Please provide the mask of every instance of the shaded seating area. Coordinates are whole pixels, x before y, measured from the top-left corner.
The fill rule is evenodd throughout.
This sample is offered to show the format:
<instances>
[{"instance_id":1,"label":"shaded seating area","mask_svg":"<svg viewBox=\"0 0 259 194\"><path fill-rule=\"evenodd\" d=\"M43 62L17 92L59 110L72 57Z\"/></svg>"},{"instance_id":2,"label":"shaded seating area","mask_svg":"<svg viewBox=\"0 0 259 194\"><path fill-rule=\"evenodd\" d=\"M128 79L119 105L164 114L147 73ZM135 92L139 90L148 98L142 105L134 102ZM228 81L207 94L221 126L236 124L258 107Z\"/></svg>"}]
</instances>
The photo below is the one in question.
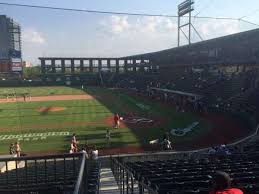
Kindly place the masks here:
<instances>
[{"instance_id":1,"label":"shaded seating area","mask_svg":"<svg viewBox=\"0 0 259 194\"><path fill-rule=\"evenodd\" d=\"M146 192L164 194L182 194L186 193L191 194L206 194L212 190L212 177L216 171L223 171L229 174L232 179L232 186L240 189L247 194L254 194L259 193L259 162L258 164L259 154L254 153L252 154L238 154L227 156L204 155L196 157L189 157L178 159L176 159L145 161L123 162L123 158L115 159L121 165L122 171L132 174L139 186L139 193Z\"/></svg>"}]
</instances>

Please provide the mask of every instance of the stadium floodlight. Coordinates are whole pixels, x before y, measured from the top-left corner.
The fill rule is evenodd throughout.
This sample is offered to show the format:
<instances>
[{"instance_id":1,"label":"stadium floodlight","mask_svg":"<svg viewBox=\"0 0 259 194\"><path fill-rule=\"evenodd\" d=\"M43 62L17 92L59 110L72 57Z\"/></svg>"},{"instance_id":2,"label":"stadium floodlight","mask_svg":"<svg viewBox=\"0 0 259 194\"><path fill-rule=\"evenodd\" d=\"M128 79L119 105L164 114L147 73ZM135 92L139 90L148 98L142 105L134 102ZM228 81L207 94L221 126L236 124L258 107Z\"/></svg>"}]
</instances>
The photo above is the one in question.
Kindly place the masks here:
<instances>
[{"instance_id":1,"label":"stadium floodlight","mask_svg":"<svg viewBox=\"0 0 259 194\"><path fill-rule=\"evenodd\" d=\"M191 25L192 27L191 20L191 12L194 11L194 6L193 8L194 1L192 0L185 0L185 1L178 5L178 48L180 45L180 31L182 31L187 39L188 39L188 43L191 44ZM188 14L189 14L189 22L185 24L181 25L181 17L187 14ZM189 30L188 36L183 32L181 28L185 26L187 26L188 24Z\"/></svg>"},{"instance_id":2,"label":"stadium floodlight","mask_svg":"<svg viewBox=\"0 0 259 194\"><path fill-rule=\"evenodd\" d=\"M188 8L186 7L190 7L193 3L194 5L194 1L192 0L187 0L178 5L178 10L182 10Z\"/></svg>"}]
</instances>

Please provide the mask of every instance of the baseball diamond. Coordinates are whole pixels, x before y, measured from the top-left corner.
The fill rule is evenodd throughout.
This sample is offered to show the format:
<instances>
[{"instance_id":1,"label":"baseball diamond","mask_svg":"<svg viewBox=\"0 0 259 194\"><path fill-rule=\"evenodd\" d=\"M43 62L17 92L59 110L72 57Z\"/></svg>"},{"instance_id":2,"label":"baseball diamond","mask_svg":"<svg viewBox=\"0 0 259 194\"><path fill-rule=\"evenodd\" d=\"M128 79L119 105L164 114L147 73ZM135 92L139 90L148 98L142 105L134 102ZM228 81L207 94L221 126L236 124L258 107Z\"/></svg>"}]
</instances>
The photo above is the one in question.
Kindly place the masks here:
<instances>
[{"instance_id":1,"label":"baseball diamond","mask_svg":"<svg viewBox=\"0 0 259 194\"><path fill-rule=\"evenodd\" d=\"M118 90L106 88L92 87L88 87L84 90L77 87L47 87L38 87L14 88L8 89L20 93L30 90L31 98L25 101L19 98L8 102L3 96L1 100L0 117L0 152L5 153L8 148L9 142L20 140L27 152L35 151L38 149L45 151L61 150L66 151L68 147L66 138L70 134L75 133L78 135L80 143L97 144L99 148L106 148L106 142L105 135L107 127L111 129L110 149L123 146L142 146L147 145L152 139L161 138L163 134L172 129L183 128L198 120L199 124L194 129L190 131L183 136L173 135L174 145L176 149L191 149L204 147L219 143L223 141L232 142L241 138L249 133L249 129L244 130L245 126L238 121L226 115L216 113L203 115L189 112L179 112L176 107L170 107L166 104L140 95L136 95L123 90ZM123 116L120 129L113 129L113 123L112 118L115 111ZM39 144L32 140L37 137L41 140ZM224 128L224 121L228 121L229 125ZM0 88L0 92L6 92L6 88ZM225 133L227 127L229 133ZM194 145L198 141L201 143ZM231 130L234 131L230 136Z\"/></svg>"}]
</instances>

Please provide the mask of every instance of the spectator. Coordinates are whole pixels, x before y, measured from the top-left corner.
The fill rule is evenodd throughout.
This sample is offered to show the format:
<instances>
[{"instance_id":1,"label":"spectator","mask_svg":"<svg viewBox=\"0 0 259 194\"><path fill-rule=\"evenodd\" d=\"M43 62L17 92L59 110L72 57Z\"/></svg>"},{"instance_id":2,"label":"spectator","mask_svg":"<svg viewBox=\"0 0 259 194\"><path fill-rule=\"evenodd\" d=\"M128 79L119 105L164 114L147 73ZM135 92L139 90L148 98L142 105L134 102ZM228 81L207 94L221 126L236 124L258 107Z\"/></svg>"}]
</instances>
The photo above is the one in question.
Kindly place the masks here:
<instances>
[{"instance_id":1,"label":"spectator","mask_svg":"<svg viewBox=\"0 0 259 194\"><path fill-rule=\"evenodd\" d=\"M87 153L85 149L86 148L82 148L81 153Z\"/></svg>"},{"instance_id":2,"label":"spectator","mask_svg":"<svg viewBox=\"0 0 259 194\"><path fill-rule=\"evenodd\" d=\"M85 149L86 148L82 148L81 152L79 153L84 153L87 159L89 158L88 154Z\"/></svg>"},{"instance_id":3,"label":"spectator","mask_svg":"<svg viewBox=\"0 0 259 194\"><path fill-rule=\"evenodd\" d=\"M213 182L213 190L209 193L212 194L243 194L243 192L239 189L235 188L231 188L231 180L228 174L224 172L220 171L216 171L216 172L212 180Z\"/></svg>"},{"instance_id":4,"label":"spectator","mask_svg":"<svg viewBox=\"0 0 259 194\"><path fill-rule=\"evenodd\" d=\"M231 155L231 154L230 150L226 147L226 144L221 144L218 149L217 152L217 154L222 155Z\"/></svg>"},{"instance_id":5,"label":"spectator","mask_svg":"<svg viewBox=\"0 0 259 194\"><path fill-rule=\"evenodd\" d=\"M19 157L21 156L21 148L19 142L17 141L15 145L15 150L18 158Z\"/></svg>"},{"instance_id":6,"label":"spectator","mask_svg":"<svg viewBox=\"0 0 259 194\"><path fill-rule=\"evenodd\" d=\"M88 154L90 149L87 141L86 139L86 141L86 142L84 146L84 147L87 153L88 151Z\"/></svg>"},{"instance_id":7,"label":"spectator","mask_svg":"<svg viewBox=\"0 0 259 194\"><path fill-rule=\"evenodd\" d=\"M95 145L94 148L92 151L92 159L97 160L98 158L98 151Z\"/></svg>"},{"instance_id":8,"label":"spectator","mask_svg":"<svg viewBox=\"0 0 259 194\"><path fill-rule=\"evenodd\" d=\"M15 145L12 143L11 142L9 149L9 151L10 155L16 154L15 153Z\"/></svg>"}]
</instances>

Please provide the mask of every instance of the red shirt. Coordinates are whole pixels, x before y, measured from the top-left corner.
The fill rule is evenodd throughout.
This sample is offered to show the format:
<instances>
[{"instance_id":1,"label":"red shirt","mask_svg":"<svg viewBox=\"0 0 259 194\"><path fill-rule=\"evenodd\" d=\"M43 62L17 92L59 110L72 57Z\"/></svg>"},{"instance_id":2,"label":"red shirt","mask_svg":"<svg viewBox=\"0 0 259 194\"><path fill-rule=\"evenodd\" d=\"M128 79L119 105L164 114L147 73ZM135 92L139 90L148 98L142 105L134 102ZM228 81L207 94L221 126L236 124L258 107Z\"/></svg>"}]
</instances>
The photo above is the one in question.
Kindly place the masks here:
<instances>
[{"instance_id":1,"label":"red shirt","mask_svg":"<svg viewBox=\"0 0 259 194\"><path fill-rule=\"evenodd\" d=\"M212 191L208 194L243 194L243 193L240 189L232 188L231 189L227 189L220 191Z\"/></svg>"}]
</instances>

